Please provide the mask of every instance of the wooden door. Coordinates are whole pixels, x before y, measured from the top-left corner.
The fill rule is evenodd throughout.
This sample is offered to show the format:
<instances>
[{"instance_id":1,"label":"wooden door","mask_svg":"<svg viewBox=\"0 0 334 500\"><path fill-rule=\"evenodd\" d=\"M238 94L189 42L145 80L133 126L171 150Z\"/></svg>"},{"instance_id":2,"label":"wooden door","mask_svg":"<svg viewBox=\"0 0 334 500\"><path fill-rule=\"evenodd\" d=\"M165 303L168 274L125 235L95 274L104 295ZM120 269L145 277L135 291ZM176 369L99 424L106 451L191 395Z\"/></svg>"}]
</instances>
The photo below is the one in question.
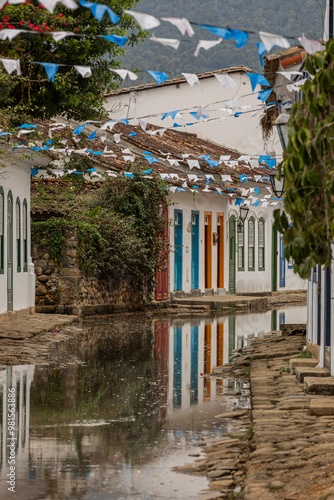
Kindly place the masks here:
<instances>
[{"instance_id":1,"label":"wooden door","mask_svg":"<svg viewBox=\"0 0 334 500\"><path fill-rule=\"evenodd\" d=\"M178 291L182 291L182 284L183 262L183 212L180 210L175 210L174 213L174 290Z\"/></svg>"},{"instance_id":2,"label":"wooden door","mask_svg":"<svg viewBox=\"0 0 334 500\"><path fill-rule=\"evenodd\" d=\"M167 225L168 217L168 208L166 205L164 208L164 215L166 224L163 237L164 243L164 247L162 251L162 264L161 268L157 271L156 275L156 279L155 300L159 301L168 299L168 283L169 279L168 266L169 265L168 258L168 223Z\"/></svg>"},{"instance_id":3,"label":"wooden door","mask_svg":"<svg viewBox=\"0 0 334 500\"><path fill-rule=\"evenodd\" d=\"M212 212L204 212L205 223L204 230L204 274L205 274L204 278L205 288L212 288Z\"/></svg>"},{"instance_id":4,"label":"wooden door","mask_svg":"<svg viewBox=\"0 0 334 500\"><path fill-rule=\"evenodd\" d=\"M199 289L199 213L192 210L191 219L192 224L191 227L192 240L191 253L191 289Z\"/></svg>"},{"instance_id":5,"label":"wooden door","mask_svg":"<svg viewBox=\"0 0 334 500\"><path fill-rule=\"evenodd\" d=\"M233 295L236 291L235 281L236 273L236 221L234 216L232 215L229 220L229 293Z\"/></svg>"},{"instance_id":6,"label":"wooden door","mask_svg":"<svg viewBox=\"0 0 334 500\"><path fill-rule=\"evenodd\" d=\"M217 288L224 288L224 213L217 213L217 232L218 236L217 253Z\"/></svg>"}]
</instances>

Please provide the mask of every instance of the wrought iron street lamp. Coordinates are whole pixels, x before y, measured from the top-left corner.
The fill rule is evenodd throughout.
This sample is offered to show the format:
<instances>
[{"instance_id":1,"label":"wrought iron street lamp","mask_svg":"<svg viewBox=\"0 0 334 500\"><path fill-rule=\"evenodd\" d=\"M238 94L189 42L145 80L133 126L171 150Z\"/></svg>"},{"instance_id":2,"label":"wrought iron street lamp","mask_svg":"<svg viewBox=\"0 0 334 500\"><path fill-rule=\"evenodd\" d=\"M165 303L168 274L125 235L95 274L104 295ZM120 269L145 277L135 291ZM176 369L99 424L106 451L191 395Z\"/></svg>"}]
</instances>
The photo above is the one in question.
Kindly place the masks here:
<instances>
[{"instance_id":1,"label":"wrought iron street lamp","mask_svg":"<svg viewBox=\"0 0 334 500\"><path fill-rule=\"evenodd\" d=\"M269 175L270 175L270 180L272 189L275 195L279 198L280 198L284 195L285 191L285 176L283 172L281 172L279 180L277 177L278 170L272 170Z\"/></svg>"},{"instance_id":2,"label":"wrought iron street lamp","mask_svg":"<svg viewBox=\"0 0 334 500\"><path fill-rule=\"evenodd\" d=\"M242 233L243 231L243 226L244 222L247 218L249 212L249 208L245 205L241 205L243 206L240 206L240 210L239 217L237 225L237 231L238 233Z\"/></svg>"}]
</instances>

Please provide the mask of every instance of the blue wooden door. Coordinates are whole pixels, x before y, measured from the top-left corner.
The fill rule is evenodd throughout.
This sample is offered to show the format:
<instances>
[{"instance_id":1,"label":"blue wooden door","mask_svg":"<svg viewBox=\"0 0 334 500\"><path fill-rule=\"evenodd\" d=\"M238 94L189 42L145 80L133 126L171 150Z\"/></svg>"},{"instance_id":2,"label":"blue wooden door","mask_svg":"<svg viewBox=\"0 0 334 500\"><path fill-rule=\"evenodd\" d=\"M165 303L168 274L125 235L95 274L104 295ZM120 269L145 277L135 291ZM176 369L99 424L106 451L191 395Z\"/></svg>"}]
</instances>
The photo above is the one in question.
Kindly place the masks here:
<instances>
[{"instance_id":1,"label":"blue wooden door","mask_svg":"<svg viewBox=\"0 0 334 500\"><path fill-rule=\"evenodd\" d=\"M174 213L174 291L181 291L182 289L183 251L183 212L179 210L175 210Z\"/></svg>"},{"instance_id":2,"label":"blue wooden door","mask_svg":"<svg viewBox=\"0 0 334 500\"><path fill-rule=\"evenodd\" d=\"M191 259L191 289L199 289L199 213L192 211L192 236Z\"/></svg>"},{"instance_id":3,"label":"blue wooden door","mask_svg":"<svg viewBox=\"0 0 334 500\"><path fill-rule=\"evenodd\" d=\"M182 327L174 327L174 332L173 367L173 408L180 408L182 403Z\"/></svg>"},{"instance_id":4,"label":"blue wooden door","mask_svg":"<svg viewBox=\"0 0 334 500\"><path fill-rule=\"evenodd\" d=\"M198 326L191 326L191 363L190 386L190 404L198 404L198 361L199 357L198 330Z\"/></svg>"},{"instance_id":5,"label":"blue wooden door","mask_svg":"<svg viewBox=\"0 0 334 500\"><path fill-rule=\"evenodd\" d=\"M282 236L281 234L280 237L280 287L285 287L285 269L286 263L285 265L284 246Z\"/></svg>"}]
</instances>

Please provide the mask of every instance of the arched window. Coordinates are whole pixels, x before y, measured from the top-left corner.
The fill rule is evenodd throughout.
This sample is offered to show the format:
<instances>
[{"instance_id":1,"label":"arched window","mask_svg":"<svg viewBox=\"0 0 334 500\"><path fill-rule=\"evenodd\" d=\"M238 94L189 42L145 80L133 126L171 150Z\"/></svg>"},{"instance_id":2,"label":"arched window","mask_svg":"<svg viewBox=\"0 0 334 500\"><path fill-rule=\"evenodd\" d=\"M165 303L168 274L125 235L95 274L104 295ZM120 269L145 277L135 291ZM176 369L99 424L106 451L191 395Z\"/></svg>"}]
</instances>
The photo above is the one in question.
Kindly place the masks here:
<instances>
[{"instance_id":1,"label":"arched window","mask_svg":"<svg viewBox=\"0 0 334 500\"><path fill-rule=\"evenodd\" d=\"M28 200L24 199L23 204L22 218L23 222L23 271L26 272L28 271L28 242L27 237L28 223L27 202L27 201Z\"/></svg>"},{"instance_id":2,"label":"arched window","mask_svg":"<svg viewBox=\"0 0 334 500\"><path fill-rule=\"evenodd\" d=\"M243 221L239 221L237 227L237 231L238 251L238 270L240 271L244 271L244 223Z\"/></svg>"},{"instance_id":3,"label":"arched window","mask_svg":"<svg viewBox=\"0 0 334 500\"><path fill-rule=\"evenodd\" d=\"M251 217L248 222L248 270L250 271L254 271L255 269L255 221L253 217Z\"/></svg>"},{"instance_id":4,"label":"arched window","mask_svg":"<svg viewBox=\"0 0 334 500\"><path fill-rule=\"evenodd\" d=\"M258 225L258 270L260 271L264 271L265 269L265 224L264 219L260 218Z\"/></svg>"},{"instance_id":5,"label":"arched window","mask_svg":"<svg viewBox=\"0 0 334 500\"><path fill-rule=\"evenodd\" d=\"M17 272L21 272L21 217L20 202L19 198L17 198L16 203L16 244L17 264Z\"/></svg>"},{"instance_id":6,"label":"arched window","mask_svg":"<svg viewBox=\"0 0 334 500\"><path fill-rule=\"evenodd\" d=\"M4 274L4 230L5 232L4 225L4 192L2 187L0 187L0 274Z\"/></svg>"}]
</instances>

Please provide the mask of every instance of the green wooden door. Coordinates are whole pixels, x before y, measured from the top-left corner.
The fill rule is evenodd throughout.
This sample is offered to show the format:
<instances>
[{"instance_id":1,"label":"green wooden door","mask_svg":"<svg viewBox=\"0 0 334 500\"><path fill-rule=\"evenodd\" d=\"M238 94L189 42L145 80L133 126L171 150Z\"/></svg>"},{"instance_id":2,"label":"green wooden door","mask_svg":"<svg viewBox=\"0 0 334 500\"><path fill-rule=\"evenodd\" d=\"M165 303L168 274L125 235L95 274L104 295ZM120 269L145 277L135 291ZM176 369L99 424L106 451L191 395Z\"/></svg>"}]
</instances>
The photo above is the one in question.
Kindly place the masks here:
<instances>
[{"instance_id":1,"label":"green wooden door","mask_svg":"<svg viewBox=\"0 0 334 500\"><path fill-rule=\"evenodd\" d=\"M277 258L278 254L278 250L277 246L278 244L277 231L273 226L272 231L272 291L277 291L277 282L278 274L277 270L278 262Z\"/></svg>"},{"instance_id":2,"label":"green wooden door","mask_svg":"<svg viewBox=\"0 0 334 500\"><path fill-rule=\"evenodd\" d=\"M233 295L236 291L235 283L236 271L236 224L235 217L231 216L229 220L229 293Z\"/></svg>"},{"instance_id":3,"label":"green wooden door","mask_svg":"<svg viewBox=\"0 0 334 500\"><path fill-rule=\"evenodd\" d=\"M8 194L7 203L7 310L12 312L13 308L13 200L11 190Z\"/></svg>"}]
</instances>

